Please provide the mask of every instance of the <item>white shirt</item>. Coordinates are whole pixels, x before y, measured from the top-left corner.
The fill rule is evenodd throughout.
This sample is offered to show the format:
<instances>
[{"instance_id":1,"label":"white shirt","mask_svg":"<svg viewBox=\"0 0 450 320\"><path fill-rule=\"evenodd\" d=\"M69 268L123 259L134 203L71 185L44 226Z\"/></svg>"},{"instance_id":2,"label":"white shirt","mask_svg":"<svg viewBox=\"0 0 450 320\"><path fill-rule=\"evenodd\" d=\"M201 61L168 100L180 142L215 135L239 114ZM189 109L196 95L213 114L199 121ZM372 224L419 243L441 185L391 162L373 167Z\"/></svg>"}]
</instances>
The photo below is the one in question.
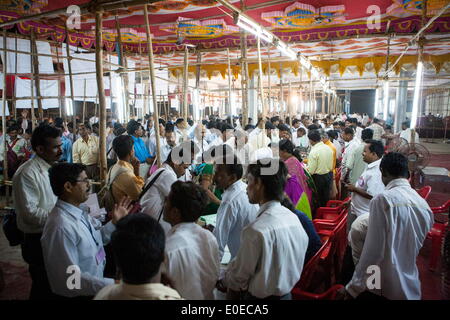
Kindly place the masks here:
<instances>
[{"instance_id":1,"label":"white shirt","mask_svg":"<svg viewBox=\"0 0 450 320\"><path fill-rule=\"evenodd\" d=\"M172 149L172 148L167 142L166 138L162 137L160 137L160 151L161 163L165 162ZM148 140L147 147L148 145L149 152L152 157L156 157L156 138L155 136L151 136Z\"/></svg>"},{"instance_id":2,"label":"white shirt","mask_svg":"<svg viewBox=\"0 0 450 320\"><path fill-rule=\"evenodd\" d=\"M226 189L222 195L222 200L217 212L217 222L213 232L218 241L220 255L219 262L222 259L225 247L228 245L232 259L237 255L240 245L240 240L242 229L255 220L256 218L259 207L258 205L250 204L246 190L247 186L242 180L238 180L227 189Z\"/></svg>"},{"instance_id":3,"label":"white shirt","mask_svg":"<svg viewBox=\"0 0 450 320\"><path fill-rule=\"evenodd\" d=\"M406 129L401 131L400 134L400 138L402 138L408 141L408 143L412 143L411 142L415 143L419 143L419 135L416 130L415 132L414 141L412 141L411 136L411 129L409 128Z\"/></svg>"},{"instance_id":4,"label":"white shirt","mask_svg":"<svg viewBox=\"0 0 450 320\"><path fill-rule=\"evenodd\" d=\"M369 225L362 254L351 281L347 284L346 289L354 298L364 291L368 290L366 283L368 278L373 272L367 273L368 267L374 265L379 266L381 274L381 293L371 289L372 293L380 294L389 299L400 299L417 300L421 299L421 287L416 259L426 237L433 224L433 214L428 204L410 185L407 179L397 179L390 182L386 187L384 192L372 199L370 206Z\"/></svg>"},{"instance_id":5,"label":"white shirt","mask_svg":"<svg viewBox=\"0 0 450 320\"><path fill-rule=\"evenodd\" d=\"M142 212L152 217L157 220L160 216L164 205L165 198L169 195L172 184L177 181L177 176L173 169L169 165L165 163L148 178L145 184L144 188L160 171L164 170L152 186L142 197L140 201L140 204L142 208ZM163 214L159 220L159 221L164 230L166 234L171 228L170 224L163 220Z\"/></svg>"},{"instance_id":6,"label":"white shirt","mask_svg":"<svg viewBox=\"0 0 450 320\"><path fill-rule=\"evenodd\" d=\"M342 163L342 167L341 180L343 180L347 174L348 170L352 168L349 168L348 163L349 158L352 153L353 149L357 148L361 143L362 142L354 137L350 142L346 143L346 145L343 154Z\"/></svg>"},{"instance_id":7,"label":"white shirt","mask_svg":"<svg viewBox=\"0 0 450 320\"><path fill-rule=\"evenodd\" d=\"M19 167L13 178L13 183L12 194L17 217L17 224L19 229L25 233L42 233L48 214L54 208L57 198L53 192L50 184L48 172L51 165L37 155Z\"/></svg>"},{"instance_id":8,"label":"white shirt","mask_svg":"<svg viewBox=\"0 0 450 320\"><path fill-rule=\"evenodd\" d=\"M223 279L225 286L235 291L248 290L254 297L263 298L273 295L280 296L288 294L299 280L301 275L308 243L308 237L296 215L276 201L270 201L260 206L256 220L243 229L241 236L241 245L237 255L230 263Z\"/></svg>"},{"instance_id":9,"label":"white shirt","mask_svg":"<svg viewBox=\"0 0 450 320\"><path fill-rule=\"evenodd\" d=\"M384 185L382 181L381 172L379 167L382 159L376 161L369 164L366 169L360 177L356 183L355 187L362 189L373 197L383 192L384 190ZM355 192L353 192L351 198L351 213L359 216L365 213L369 213L369 208L370 200L362 196Z\"/></svg>"},{"instance_id":10,"label":"white shirt","mask_svg":"<svg viewBox=\"0 0 450 320\"><path fill-rule=\"evenodd\" d=\"M342 148L343 150L341 143L337 140L339 139L334 139L333 142L334 147L335 145L336 151L336 158L339 159L341 158L342 154Z\"/></svg>"},{"instance_id":11,"label":"white shirt","mask_svg":"<svg viewBox=\"0 0 450 320\"><path fill-rule=\"evenodd\" d=\"M385 132L383 128L383 127L376 123L374 123L367 128L369 128L373 130L373 140L381 140L381 137Z\"/></svg>"},{"instance_id":12,"label":"white shirt","mask_svg":"<svg viewBox=\"0 0 450 320\"><path fill-rule=\"evenodd\" d=\"M175 290L160 283L150 283L135 285L125 283L121 282L122 283L110 285L104 288L95 296L94 300L178 300L182 299L179 294Z\"/></svg>"},{"instance_id":13,"label":"white shirt","mask_svg":"<svg viewBox=\"0 0 450 320\"><path fill-rule=\"evenodd\" d=\"M197 300L214 299L213 291L219 276L220 271L219 252L217 242L215 238L211 232L201 227L195 223L181 223L174 226L167 235L165 254L165 260L163 264L162 270L173 280L175 288L183 298L188 299Z\"/></svg>"},{"instance_id":14,"label":"white shirt","mask_svg":"<svg viewBox=\"0 0 450 320\"><path fill-rule=\"evenodd\" d=\"M362 128L358 126L356 128L356 132L355 136L360 140L362 139L362 134L363 128Z\"/></svg>"},{"instance_id":15,"label":"white shirt","mask_svg":"<svg viewBox=\"0 0 450 320\"><path fill-rule=\"evenodd\" d=\"M115 229L114 225L110 222L104 226L97 220L89 216L87 212L68 203L61 200L58 200L53 210L49 213L47 222L46 222L41 240L44 261L49 281L52 291L56 294L67 297L84 296L93 296L101 289L106 286L114 283L114 279L104 278L103 275L104 269L106 262L103 246L109 242L111 234ZM81 280L79 289L69 289L67 285L70 281L69 277L74 274L68 272L68 266L77 265L81 271Z\"/></svg>"}]
</instances>

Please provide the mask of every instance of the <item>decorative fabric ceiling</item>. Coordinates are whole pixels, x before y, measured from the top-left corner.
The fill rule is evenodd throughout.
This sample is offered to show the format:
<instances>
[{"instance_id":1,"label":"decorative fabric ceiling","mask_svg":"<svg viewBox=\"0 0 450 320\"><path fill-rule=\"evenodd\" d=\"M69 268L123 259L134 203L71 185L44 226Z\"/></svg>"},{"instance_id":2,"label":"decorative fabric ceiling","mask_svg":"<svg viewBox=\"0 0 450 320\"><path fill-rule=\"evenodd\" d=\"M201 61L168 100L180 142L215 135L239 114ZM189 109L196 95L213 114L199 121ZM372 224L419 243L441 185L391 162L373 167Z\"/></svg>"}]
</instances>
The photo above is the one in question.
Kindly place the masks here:
<instances>
[{"instance_id":1,"label":"decorative fabric ceiling","mask_svg":"<svg viewBox=\"0 0 450 320\"><path fill-rule=\"evenodd\" d=\"M274 32L283 40L289 43L320 40L336 40L340 38L359 35L384 34L390 20L390 31L397 33L409 33L418 31L421 26L422 1L402 0L305 0L296 1L275 0L245 0L245 13ZM154 36L153 49L157 54L183 50L184 46L176 44L181 42L194 44L199 48L215 48L238 47L240 43L239 30L235 24L229 10L221 6L214 0L179 0L175 1L158 1L149 5L150 13L151 32ZM117 49L116 14L121 27L122 40L125 50L132 52L143 52L147 50L144 25L143 6L139 6L104 12L104 45L107 50L112 51ZM58 1L38 0L5 0L0 3L0 22L16 19L23 16L67 7L71 5L85 5L90 1L84 0L62 0ZM63 14L20 23L15 26L22 34L29 34L33 27L38 36L53 39L61 42L66 41L65 22L70 14ZM72 45L88 48L95 46L94 27L95 23L93 13L82 14L80 29L69 29L67 42ZM434 21L427 31L429 33L450 31L449 15L444 15ZM450 0L427 0L427 18L439 11ZM373 26L368 18L376 13L373 8L374 4L379 11L381 20L379 26ZM248 36L248 46L254 46L256 41L254 37ZM229 1L239 8L240 0ZM111 0L103 0L102 4L107 4Z\"/></svg>"}]
</instances>

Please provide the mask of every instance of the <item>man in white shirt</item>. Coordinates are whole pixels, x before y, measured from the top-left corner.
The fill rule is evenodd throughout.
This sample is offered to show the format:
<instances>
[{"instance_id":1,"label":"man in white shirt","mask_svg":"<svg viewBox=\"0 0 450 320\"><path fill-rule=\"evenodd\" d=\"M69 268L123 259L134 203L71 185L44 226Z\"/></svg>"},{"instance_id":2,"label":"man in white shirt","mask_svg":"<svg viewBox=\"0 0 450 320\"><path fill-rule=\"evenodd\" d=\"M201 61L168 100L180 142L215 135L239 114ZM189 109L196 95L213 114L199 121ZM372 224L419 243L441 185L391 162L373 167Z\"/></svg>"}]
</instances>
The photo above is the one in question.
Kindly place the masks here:
<instances>
[{"instance_id":1,"label":"man in white shirt","mask_svg":"<svg viewBox=\"0 0 450 320\"><path fill-rule=\"evenodd\" d=\"M381 174L379 167L384 152L384 148L381 141L373 140L366 140L365 143L364 150L362 153L363 161L368 164L366 169L358 179L355 185L347 184L345 186L349 192L352 192L351 201L351 209L349 213L347 222L348 226L347 230L349 230L354 220L358 217L364 214L369 214L369 205L372 198L384 191L384 186L382 182Z\"/></svg>"},{"instance_id":2,"label":"man in white shirt","mask_svg":"<svg viewBox=\"0 0 450 320\"><path fill-rule=\"evenodd\" d=\"M161 162L165 162L169 154L172 149L176 144L176 135L174 131L174 126L171 124L167 124L165 128L161 123L160 126L160 150ZM156 159L156 138L153 134L148 141L149 152L154 162Z\"/></svg>"},{"instance_id":3,"label":"man in white shirt","mask_svg":"<svg viewBox=\"0 0 450 320\"><path fill-rule=\"evenodd\" d=\"M347 163L354 148L356 148L359 144L360 146L360 140L357 140L354 135L355 135L353 128L349 127L348 127L343 130L343 131L341 135L343 140L345 141L345 145L343 153L342 165L341 180L343 182L348 181L350 173L350 168L348 167L348 163Z\"/></svg>"},{"instance_id":4,"label":"man in white shirt","mask_svg":"<svg viewBox=\"0 0 450 320\"><path fill-rule=\"evenodd\" d=\"M210 231L199 226L196 222L210 201L206 193L200 186L190 182L177 181L172 185L170 193L165 202L164 219L170 223L172 227L167 235L165 257L162 270L173 282L174 287L183 298L194 300L214 299L213 290L218 279L220 270L219 251L216 239Z\"/></svg>"},{"instance_id":5,"label":"man in white shirt","mask_svg":"<svg viewBox=\"0 0 450 320\"><path fill-rule=\"evenodd\" d=\"M216 226L213 232L217 239L220 253L220 262L223 256L225 247L228 245L232 259L236 256L240 246L241 234L243 228L256 219L256 215L259 208L258 205L250 204L246 191L247 185L241 179L243 175L243 167L233 155L227 155L216 160L214 179L215 185L223 191L221 203L217 211L217 215Z\"/></svg>"},{"instance_id":6,"label":"man in white shirt","mask_svg":"<svg viewBox=\"0 0 450 320\"><path fill-rule=\"evenodd\" d=\"M256 220L243 229L241 236L241 243L237 256L230 263L222 279L217 284L218 289L222 291L228 287L228 297L231 298L240 292L245 292L244 299L290 299L290 292L300 278L304 263L305 256L308 244L308 237L299 220L290 210L282 206L280 202L283 198L288 171L283 161L276 159L263 159L254 164L250 164L247 177L248 181L247 191L250 203L259 204L260 208Z\"/></svg>"},{"instance_id":7,"label":"man in white shirt","mask_svg":"<svg viewBox=\"0 0 450 320\"><path fill-rule=\"evenodd\" d=\"M172 184L178 179L186 174L186 169L191 165L195 151L193 141L187 141L172 149L162 167L155 171L147 180L143 190L149 189L144 194L140 200L140 204L142 208L142 212L151 216L159 222L160 222L166 234L170 229L170 225L162 219L162 214L164 203L164 199L168 196ZM149 184L153 181L152 187L148 188Z\"/></svg>"},{"instance_id":8,"label":"man in white shirt","mask_svg":"<svg viewBox=\"0 0 450 320\"><path fill-rule=\"evenodd\" d=\"M372 129L374 131L373 138L375 140L381 140L383 135L385 134L384 128L380 125L379 120L378 118L374 118L373 121L373 122L368 128Z\"/></svg>"},{"instance_id":9,"label":"man in white shirt","mask_svg":"<svg viewBox=\"0 0 450 320\"><path fill-rule=\"evenodd\" d=\"M31 143L36 156L25 163L18 169L13 178L12 196L17 217L17 223L18 227L24 234L24 240L21 246L23 259L29 264L29 270L32 281L30 299L41 299L51 295L51 293L45 269L40 240L48 214L53 208L57 200L52 190L48 176L48 169L61 158L62 152L62 144L59 130L48 125L44 125L36 128L32 134Z\"/></svg>"},{"instance_id":10,"label":"man in white shirt","mask_svg":"<svg viewBox=\"0 0 450 320\"><path fill-rule=\"evenodd\" d=\"M114 283L114 279L108 279L103 277L104 268L106 264L106 255L103 247L108 243L115 224L131 210L131 199L125 198L118 203L112 212L112 220L103 226L100 221L90 216L87 208L81 205L89 198L90 183L85 171L85 166L81 164L59 163L52 166L49 171L50 184L54 193L58 198L55 206L48 216L41 240L45 265L52 292L58 296L71 298L80 297L93 297L104 286ZM77 266L80 273L80 283L79 287L72 288L67 285L73 272L68 272L72 266Z\"/></svg>"},{"instance_id":11,"label":"man in white shirt","mask_svg":"<svg viewBox=\"0 0 450 320\"><path fill-rule=\"evenodd\" d=\"M349 150L345 160L345 169L347 170L348 176L347 183L355 185L362 174L367 168L367 164L363 158L363 153L366 145L365 142L367 140L372 140L373 136L373 131L368 128L363 130L361 137L362 141L356 142L354 147Z\"/></svg>"},{"instance_id":12,"label":"man in white shirt","mask_svg":"<svg viewBox=\"0 0 450 320\"><path fill-rule=\"evenodd\" d=\"M410 122L408 121L406 121L402 123L402 130L399 134L400 138L404 139L409 143L419 143L419 134L414 129L414 134L412 139L412 129L410 129Z\"/></svg>"},{"instance_id":13,"label":"man in white shirt","mask_svg":"<svg viewBox=\"0 0 450 320\"><path fill-rule=\"evenodd\" d=\"M338 297L347 299L359 297L382 298L396 300L421 300L421 285L416 260L419 252L427 235L433 224L433 214L428 204L410 185L408 181L409 174L407 158L402 154L391 152L383 157L380 164L383 182L386 186L385 191L372 199L370 203L369 224L364 246L360 259L350 282L339 292ZM378 277L371 277L374 273L378 271Z\"/></svg>"},{"instance_id":14,"label":"man in white shirt","mask_svg":"<svg viewBox=\"0 0 450 320\"><path fill-rule=\"evenodd\" d=\"M109 285L105 287L95 296L94 300L179 300L181 298L178 292L160 282L160 269L164 259L165 243L164 231L156 220L142 213L136 213L125 217L118 222L111 238L112 249L114 254L121 279L120 283Z\"/></svg>"},{"instance_id":15,"label":"man in white shirt","mask_svg":"<svg viewBox=\"0 0 450 320\"><path fill-rule=\"evenodd\" d=\"M306 129L302 127L301 127L299 128L298 128L296 133L293 136L293 140L294 144L296 147L300 147L302 150L306 150L308 149L310 145L308 137L306 133L307 133ZM294 138L295 136L295 140Z\"/></svg>"}]
</instances>

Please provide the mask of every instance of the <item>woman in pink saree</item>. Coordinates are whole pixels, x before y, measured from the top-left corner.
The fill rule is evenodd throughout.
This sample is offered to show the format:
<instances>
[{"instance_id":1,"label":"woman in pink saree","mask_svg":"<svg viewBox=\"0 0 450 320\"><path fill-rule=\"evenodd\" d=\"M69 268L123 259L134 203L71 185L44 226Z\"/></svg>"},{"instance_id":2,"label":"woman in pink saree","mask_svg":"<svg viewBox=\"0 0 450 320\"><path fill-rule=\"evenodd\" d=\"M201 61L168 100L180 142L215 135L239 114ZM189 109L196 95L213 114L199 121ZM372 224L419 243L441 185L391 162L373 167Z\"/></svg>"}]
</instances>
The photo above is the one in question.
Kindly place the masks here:
<instances>
[{"instance_id":1,"label":"woman in pink saree","mask_svg":"<svg viewBox=\"0 0 450 320\"><path fill-rule=\"evenodd\" d=\"M312 192L308 184L308 181L299 151L295 149L294 145L290 140L284 139L279 142L279 151L280 157L286 165L291 179L295 177L298 182L298 187L294 180L289 183L287 183L285 192L289 195L293 195L300 194L299 198L295 196L290 197L296 207L296 209L305 213L311 218L312 214L311 210ZM293 190L299 187L299 191Z\"/></svg>"}]
</instances>

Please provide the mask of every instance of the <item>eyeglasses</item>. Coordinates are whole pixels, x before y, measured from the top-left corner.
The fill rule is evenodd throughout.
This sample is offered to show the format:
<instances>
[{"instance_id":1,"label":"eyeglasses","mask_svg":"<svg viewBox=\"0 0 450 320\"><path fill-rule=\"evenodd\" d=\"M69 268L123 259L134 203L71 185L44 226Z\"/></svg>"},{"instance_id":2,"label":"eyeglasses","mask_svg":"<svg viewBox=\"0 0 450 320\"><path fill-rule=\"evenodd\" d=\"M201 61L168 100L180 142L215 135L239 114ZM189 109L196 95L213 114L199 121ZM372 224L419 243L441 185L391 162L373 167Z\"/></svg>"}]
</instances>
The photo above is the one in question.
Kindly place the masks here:
<instances>
[{"instance_id":1,"label":"eyeglasses","mask_svg":"<svg viewBox=\"0 0 450 320\"><path fill-rule=\"evenodd\" d=\"M83 182L89 184L90 183L90 179L86 179L88 178L81 180L75 180L75 182Z\"/></svg>"}]
</instances>

